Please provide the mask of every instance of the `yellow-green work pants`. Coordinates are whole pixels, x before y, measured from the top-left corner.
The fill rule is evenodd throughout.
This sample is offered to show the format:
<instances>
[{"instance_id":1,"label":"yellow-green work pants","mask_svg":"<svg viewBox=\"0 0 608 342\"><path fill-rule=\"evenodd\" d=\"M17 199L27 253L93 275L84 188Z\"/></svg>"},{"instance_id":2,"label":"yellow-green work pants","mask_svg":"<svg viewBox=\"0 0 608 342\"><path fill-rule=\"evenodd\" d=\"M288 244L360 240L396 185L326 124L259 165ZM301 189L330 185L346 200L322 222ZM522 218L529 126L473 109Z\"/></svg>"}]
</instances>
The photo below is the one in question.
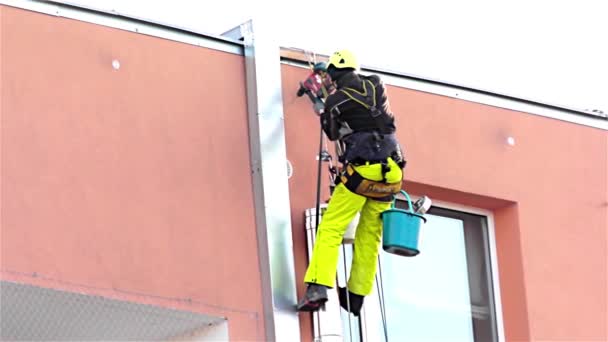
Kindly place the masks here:
<instances>
[{"instance_id":1,"label":"yellow-green work pants","mask_svg":"<svg viewBox=\"0 0 608 342\"><path fill-rule=\"evenodd\" d=\"M364 296L369 295L372 289L377 266L377 261L382 233L382 222L380 214L391 207L391 202L379 202L351 192L341 182L334 190L318 229L312 257L304 278L304 282L320 284L330 287L334 286L339 255L339 251L346 229L358 212L361 212L355 235L353 259L348 284L349 292ZM376 168L368 170L364 166L358 169L367 178L374 180L383 179L378 167L378 175L374 175ZM397 170L396 178L401 179L401 170Z\"/></svg>"}]
</instances>

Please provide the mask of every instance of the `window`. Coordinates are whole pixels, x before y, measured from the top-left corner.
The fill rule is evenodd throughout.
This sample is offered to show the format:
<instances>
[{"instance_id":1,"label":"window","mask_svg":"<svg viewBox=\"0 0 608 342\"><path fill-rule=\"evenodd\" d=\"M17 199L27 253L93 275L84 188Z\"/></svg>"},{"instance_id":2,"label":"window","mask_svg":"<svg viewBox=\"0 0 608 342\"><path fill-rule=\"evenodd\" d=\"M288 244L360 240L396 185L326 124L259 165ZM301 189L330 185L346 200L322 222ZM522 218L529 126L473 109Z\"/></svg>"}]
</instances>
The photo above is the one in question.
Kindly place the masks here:
<instances>
[{"instance_id":1,"label":"window","mask_svg":"<svg viewBox=\"0 0 608 342\"><path fill-rule=\"evenodd\" d=\"M379 265L374 292L365 299L364 309L359 320L341 310L344 341L353 341L385 341L383 321L390 341L449 342L500 342L500 321L495 304L495 287L492 266L492 240L488 216L434 206L426 215L427 221L421 228L419 246L421 253L414 257L403 257L381 251ZM352 254L352 245L347 245L341 251L341 258L346 257L346 265L350 265ZM342 258L338 272L339 283L344 285L345 273ZM398 200L396 207L407 209L407 203ZM381 304L384 304L384 322Z\"/></svg>"}]
</instances>

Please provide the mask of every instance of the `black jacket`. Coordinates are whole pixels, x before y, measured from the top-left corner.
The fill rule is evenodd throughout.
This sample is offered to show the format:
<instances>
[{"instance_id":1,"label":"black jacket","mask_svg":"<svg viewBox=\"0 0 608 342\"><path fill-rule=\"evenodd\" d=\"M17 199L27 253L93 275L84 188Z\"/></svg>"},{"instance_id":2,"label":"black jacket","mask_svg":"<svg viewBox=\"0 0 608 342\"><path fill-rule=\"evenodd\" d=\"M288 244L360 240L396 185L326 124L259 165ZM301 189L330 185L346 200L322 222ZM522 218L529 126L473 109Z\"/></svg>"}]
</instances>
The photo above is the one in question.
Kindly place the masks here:
<instances>
[{"instance_id":1,"label":"black jacket","mask_svg":"<svg viewBox=\"0 0 608 342\"><path fill-rule=\"evenodd\" d=\"M337 80L337 91L326 98L324 111L321 115L321 125L328 138L333 141L339 140L345 152L340 158L342 162L381 161L391 156L398 162L403 160L400 147L395 134L396 129L394 116L390 108L384 84L377 75L365 76L350 72Z\"/></svg>"},{"instance_id":2,"label":"black jacket","mask_svg":"<svg viewBox=\"0 0 608 342\"><path fill-rule=\"evenodd\" d=\"M329 139L333 141L337 140L353 132L368 132L377 131L383 134L390 134L395 133L394 115L391 111L383 82L377 75L365 76L350 72L340 78L337 82L337 88L336 92L328 96L325 102L325 109L321 117L321 123L324 130ZM375 91L376 108L379 112L379 117L375 120L371 115L371 110L340 90L345 90L355 97L357 97L357 92L364 93L365 89L370 96ZM374 89L370 89L369 83L365 82L368 79L373 85ZM354 92L348 89L356 90Z\"/></svg>"}]
</instances>

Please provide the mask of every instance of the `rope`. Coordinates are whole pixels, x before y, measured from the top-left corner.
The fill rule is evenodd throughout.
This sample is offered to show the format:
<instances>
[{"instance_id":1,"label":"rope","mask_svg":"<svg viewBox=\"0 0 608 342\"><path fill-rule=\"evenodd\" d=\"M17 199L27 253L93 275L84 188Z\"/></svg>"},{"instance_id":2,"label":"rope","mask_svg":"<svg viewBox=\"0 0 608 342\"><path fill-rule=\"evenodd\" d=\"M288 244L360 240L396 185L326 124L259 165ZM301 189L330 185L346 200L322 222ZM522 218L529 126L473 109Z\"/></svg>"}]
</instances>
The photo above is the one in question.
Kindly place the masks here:
<instances>
[{"instance_id":1,"label":"rope","mask_svg":"<svg viewBox=\"0 0 608 342\"><path fill-rule=\"evenodd\" d=\"M353 332L350 314L350 301L348 287L348 274L346 256L346 249L344 244L342 244L343 258L343 265L345 277L345 282L346 294L348 322L349 328L349 333L350 341L353 342ZM331 155L329 155L329 168L330 170L329 175L331 184L335 184L335 178L331 171L333 169L333 165ZM323 150L329 154L327 147L327 137L323 134ZM338 280L336 276L336 284L338 284Z\"/></svg>"},{"instance_id":2,"label":"rope","mask_svg":"<svg viewBox=\"0 0 608 342\"><path fill-rule=\"evenodd\" d=\"M315 228L316 227L315 235L318 230L320 213L320 201L321 173L323 158L323 150L329 154L327 147L327 140L321 126L320 135L319 153L318 156L316 214ZM375 277L376 286L378 293L385 341L388 342L388 333L384 293L382 277L382 270L380 256L378 254L378 272ZM343 257L343 264L346 281L345 285L346 291L347 310L350 341L353 341L352 323L350 313L350 299L348 285L348 278L346 260L346 248L342 243ZM305 49L305 55L308 60L308 64L311 70L314 70L314 65L316 62L316 56ZM321 340L321 322L318 310L316 314L318 324L316 333L319 342ZM330 183L335 184L335 178L332 174L333 165L331 155L329 155ZM323 94L322 103L326 99L329 93L322 79L321 88ZM349 97L367 108L366 104L353 97L349 93L345 92ZM364 94L353 89L349 89L363 96L367 96L367 90L364 82ZM375 88L372 84L373 100L375 106ZM355 252L353 245L353 253Z\"/></svg>"},{"instance_id":3,"label":"rope","mask_svg":"<svg viewBox=\"0 0 608 342\"><path fill-rule=\"evenodd\" d=\"M323 158L323 154L324 150L328 154L329 170L329 176L331 184L335 184L335 176L331 171L334 169L331 155L327 149L327 138L324 133L322 126L320 132L320 138L318 160L317 181L316 208L315 227L318 232L320 212L321 174ZM350 314L350 299L348 287L348 278L346 260L346 249L343 243L342 246L344 259L343 260L344 272L346 280L346 295L350 341L352 342L353 340L352 324ZM316 61L316 54L311 55L309 51L305 51L309 66L311 70L314 70L314 64ZM320 329L321 322L318 310L315 314L316 314L318 325L317 323L316 333L318 340L321 341L321 327ZM323 103L329 94L322 79L321 87L323 94L323 99L320 99ZM336 284L338 284L338 279L336 279Z\"/></svg>"},{"instance_id":4,"label":"rope","mask_svg":"<svg viewBox=\"0 0 608 342\"><path fill-rule=\"evenodd\" d=\"M324 133L322 127L320 127L319 140L318 161L316 193L315 230L315 236L316 238L319 229L320 213L321 189L321 172L323 160L322 155L324 147ZM319 310L314 313L316 317L318 323L315 331L317 339L320 341L321 339L321 322ZM308 60L308 64L311 70L315 69L314 68L313 60L311 60L311 55L309 51L305 49L304 53Z\"/></svg>"},{"instance_id":5,"label":"rope","mask_svg":"<svg viewBox=\"0 0 608 342\"><path fill-rule=\"evenodd\" d=\"M379 297L379 300L382 320L385 339L386 342L388 342L388 333L386 317L385 301L384 296L382 277L382 270L381 266L380 255L378 255L378 265L379 269L376 275L376 285ZM377 279L380 278L380 281Z\"/></svg>"},{"instance_id":6,"label":"rope","mask_svg":"<svg viewBox=\"0 0 608 342\"><path fill-rule=\"evenodd\" d=\"M311 54L310 51L306 50L304 51L306 58L307 56L308 63L311 70L314 69L314 65L315 59L314 55Z\"/></svg>"},{"instance_id":7,"label":"rope","mask_svg":"<svg viewBox=\"0 0 608 342\"><path fill-rule=\"evenodd\" d=\"M323 131L321 128L320 133L319 149L318 160L318 164L317 187L316 200L315 223L315 237L318 232L319 221L320 215L320 198L321 176L322 157L323 139ZM321 334L321 330L320 326L321 322L318 310L315 314L317 317L317 335L320 340Z\"/></svg>"},{"instance_id":8,"label":"rope","mask_svg":"<svg viewBox=\"0 0 608 342\"><path fill-rule=\"evenodd\" d=\"M344 264L343 262L344 267L345 281L347 308L347 312L349 328L349 333L350 341L352 342L353 337L350 313L350 302L348 286L348 278L346 262L346 251L345 246L343 243L342 246L344 259L343 257Z\"/></svg>"}]
</instances>

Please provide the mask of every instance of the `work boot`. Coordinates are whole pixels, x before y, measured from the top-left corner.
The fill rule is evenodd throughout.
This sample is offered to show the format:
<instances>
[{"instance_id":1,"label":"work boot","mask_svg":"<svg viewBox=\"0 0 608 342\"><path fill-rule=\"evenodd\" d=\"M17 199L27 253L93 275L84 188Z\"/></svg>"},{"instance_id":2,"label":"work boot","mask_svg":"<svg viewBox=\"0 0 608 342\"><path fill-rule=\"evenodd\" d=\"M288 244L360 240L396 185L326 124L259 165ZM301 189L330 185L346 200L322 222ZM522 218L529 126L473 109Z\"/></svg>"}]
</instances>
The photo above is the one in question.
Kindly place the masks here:
<instances>
[{"instance_id":1,"label":"work boot","mask_svg":"<svg viewBox=\"0 0 608 342\"><path fill-rule=\"evenodd\" d=\"M338 292L340 305L348 312L350 306L350 312L354 314L357 318L360 314L361 309L363 305L364 296L359 295L348 291L348 301L347 298L347 289L343 287L338 287Z\"/></svg>"},{"instance_id":2,"label":"work boot","mask_svg":"<svg viewBox=\"0 0 608 342\"><path fill-rule=\"evenodd\" d=\"M306 292L304 296L300 301L297 306L297 311L305 311L309 312L316 311L323 307L325 303L328 299L327 292L327 287L323 285L312 283L308 283Z\"/></svg>"}]
</instances>

